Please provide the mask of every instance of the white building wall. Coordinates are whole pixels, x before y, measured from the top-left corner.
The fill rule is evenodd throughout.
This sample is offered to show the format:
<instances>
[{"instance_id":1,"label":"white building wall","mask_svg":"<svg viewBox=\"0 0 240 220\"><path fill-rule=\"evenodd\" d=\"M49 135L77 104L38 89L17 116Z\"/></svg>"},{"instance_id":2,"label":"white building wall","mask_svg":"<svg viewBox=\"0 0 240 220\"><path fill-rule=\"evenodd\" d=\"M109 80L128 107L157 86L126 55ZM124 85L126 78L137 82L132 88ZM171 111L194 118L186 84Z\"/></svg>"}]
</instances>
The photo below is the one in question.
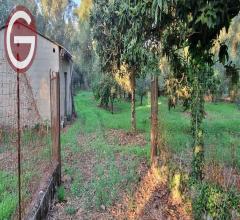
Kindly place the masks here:
<instances>
[{"instance_id":1,"label":"white building wall","mask_svg":"<svg viewBox=\"0 0 240 220\"><path fill-rule=\"evenodd\" d=\"M50 71L58 72L59 70L59 47L46 39L40 36L38 38L38 46L36 56L32 66L28 71L28 74L30 79L30 83L32 87L35 94L34 95L35 99L37 102L38 109L41 116L43 120L49 120L49 122L51 118L50 101Z\"/></svg>"},{"instance_id":2,"label":"white building wall","mask_svg":"<svg viewBox=\"0 0 240 220\"><path fill-rule=\"evenodd\" d=\"M59 72L59 46L51 42L38 34L38 44L35 59L31 67L26 74L26 78L31 88L31 92L36 105L40 116L42 121L50 121L51 117L50 104L50 71ZM0 51L4 51L4 29L0 31ZM6 71L4 65L0 65L0 75L2 71ZM13 71L6 61L7 69ZM31 110L32 106L29 106L29 115ZM7 112L5 108L3 112ZM2 102L7 100L0 100ZM31 98L29 97L23 97L26 98ZM16 89L15 87L11 89ZM21 98L21 93L20 96ZM11 97L14 98L16 97ZM26 117L28 116L23 116Z\"/></svg>"},{"instance_id":3,"label":"white building wall","mask_svg":"<svg viewBox=\"0 0 240 220\"><path fill-rule=\"evenodd\" d=\"M24 89L24 94L20 94L20 98L28 99L23 105L29 105L28 107L24 106L26 109L20 114L24 114L22 118L32 117L32 123L36 123L38 119L33 117L35 117L35 115L39 115L41 122L45 121L50 122L51 118L50 99L50 71L59 72L60 78L60 112L61 120L65 120L67 116L71 116L73 111L73 103L71 91L72 67L72 61L60 56L60 52L61 48L58 45L39 35L38 36L37 49L35 58L33 63L31 67L26 74L21 76L23 78L24 84L28 83L29 87ZM14 86L16 87L16 76L14 72L8 64L4 56L5 62L2 66L0 60L0 74L7 69L11 72L13 80L15 80ZM13 100L14 105L13 109L9 109L12 113L16 115L16 99L16 93L10 97L6 96L5 97L0 95L0 102L7 102L10 100L3 100L3 98ZM5 29L0 30L0 55L5 56L4 51L4 33ZM1 117L3 118L7 111L4 108L4 112L0 110L0 125L4 123L1 122ZM22 124L24 126L29 124L23 121ZM65 77L64 73L67 73L66 84L65 81ZM14 91L17 89L12 87ZM34 107L32 103L32 102L34 102ZM65 103L65 98L66 100L66 106ZM7 90L7 86L5 89Z\"/></svg>"}]
</instances>

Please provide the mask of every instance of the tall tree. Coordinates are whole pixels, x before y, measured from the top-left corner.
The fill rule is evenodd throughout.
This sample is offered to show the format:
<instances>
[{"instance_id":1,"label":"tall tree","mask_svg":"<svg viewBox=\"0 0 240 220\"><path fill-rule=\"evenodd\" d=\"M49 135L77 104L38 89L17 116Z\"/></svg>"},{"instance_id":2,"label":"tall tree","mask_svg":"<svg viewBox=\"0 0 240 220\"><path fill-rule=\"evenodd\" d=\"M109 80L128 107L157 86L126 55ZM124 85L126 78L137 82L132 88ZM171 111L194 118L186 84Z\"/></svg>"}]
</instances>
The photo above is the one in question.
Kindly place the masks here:
<instances>
[{"instance_id":1,"label":"tall tree","mask_svg":"<svg viewBox=\"0 0 240 220\"><path fill-rule=\"evenodd\" d=\"M202 0L186 0L184 1L155 1L158 2L156 9L157 16L161 18L161 12L168 12L172 9L174 9L175 20L182 23L185 33L181 35L176 35L178 28L172 27L169 29L170 33L167 38L168 42L172 42L169 45L173 52L176 48L183 47L188 47L189 55L189 67L187 70L188 78L192 88L190 108L191 106L192 125L193 149L192 176L198 180L203 180L204 152L204 130L202 124L205 115L204 104L204 98L207 88L207 79L213 75L212 67L214 55L210 52L213 45L214 38L215 40L224 26L227 30L232 18L238 14L240 7L240 0L218 0L214 1Z\"/></svg>"},{"instance_id":2,"label":"tall tree","mask_svg":"<svg viewBox=\"0 0 240 220\"><path fill-rule=\"evenodd\" d=\"M94 36L97 41L97 48L105 71L111 71L112 67L115 66L119 67L124 64L130 73L132 101L131 102L131 123L132 131L136 131L135 91L136 78L140 76L144 72L150 73L154 80L152 97L154 97L152 104L152 153L152 158L156 157L157 153L158 128L158 103L157 74L159 74L159 55L160 53L159 42L161 38L162 29L168 26L171 20L171 16L164 16L164 22L160 24L155 22L155 15L152 11L153 3L152 1L136 1L132 0L116 1L108 1L108 5L102 1L96 0L94 3L94 8L92 16L94 22L93 27Z\"/></svg>"},{"instance_id":3,"label":"tall tree","mask_svg":"<svg viewBox=\"0 0 240 220\"><path fill-rule=\"evenodd\" d=\"M74 15L73 12L77 5L76 4L73 0L61 0L57 1L53 0L39 0L39 4L38 2L40 12L38 16L39 31L44 34L55 40L59 43L64 45L67 48L69 48L71 44L71 34L73 34L74 34L74 27L73 23L74 19ZM70 35L69 32L71 33Z\"/></svg>"},{"instance_id":4,"label":"tall tree","mask_svg":"<svg viewBox=\"0 0 240 220\"><path fill-rule=\"evenodd\" d=\"M158 154L158 148L157 150L158 144L158 106L158 76L154 76L152 77L151 86L151 159L154 163L154 160Z\"/></svg>"},{"instance_id":5,"label":"tall tree","mask_svg":"<svg viewBox=\"0 0 240 220\"><path fill-rule=\"evenodd\" d=\"M129 74L131 97L131 128L134 133L136 130L136 116L135 103L136 77L140 74L142 57L144 56L143 49L143 41L141 37L139 27L140 23L133 21L135 14L140 15L137 6L140 6L134 1L122 1L118 0L114 1L107 1L95 0L91 18L92 18L93 36L97 42L97 46L96 46L103 72L108 73L112 71L113 75L115 71L120 69L121 65L124 65L128 71L121 74Z\"/></svg>"},{"instance_id":6,"label":"tall tree","mask_svg":"<svg viewBox=\"0 0 240 220\"><path fill-rule=\"evenodd\" d=\"M156 5L156 1L138 1L134 8L137 11L133 11L133 16L131 20L134 21L132 37L133 39L136 33L141 33L141 35L137 41L139 46L138 46L137 57L138 65L140 69L141 75L143 72L151 76L151 159L153 163L157 157L161 152L161 150L158 145L159 143L158 110L158 77L160 73L160 61L162 53L162 36L165 29L173 22L173 18L171 14L163 13L161 14L161 18L163 22L157 22L157 18L154 9ZM141 51L140 54L138 51ZM141 49L138 48L141 47Z\"/></svg>"},{"instance_id":7,"label":"tall tree","mask_svg":"<svg viewBox=\"0 0 240 220\"><path fill-rule=\"evenodd\" d=\"M75 13L77 13L79 17L80 20L83 21L87 21L89 19L91 10L93 6L93 1L91 0L82 0L80 3L79 7L76 9Z\"/></svg>"},{"instance_id":8,"label":"tall tree","mask_svg":"<svg viewBox=\"0 0 240 220\"><path fill-rule=\"evenodd\" d=\"M123 40L122 61L128 64L130 70L131 76L131 92L132 96L131 103L131 118L132 130L136 132L136 119L135 100L136 80L142 73L142 71L149 59L147 53L151 49L148 47L152 47L152 44L156 35L159 35L159 27L153 25L154 21L153 17L151 13L151 7L152 5L150 1L129 1L125 0L121 5L118 13L120 17L120 31L122 35ZM154 67L158 69L158 64ZM158 118L154 117L156 119Z\"/></svg>"}]
</instances>

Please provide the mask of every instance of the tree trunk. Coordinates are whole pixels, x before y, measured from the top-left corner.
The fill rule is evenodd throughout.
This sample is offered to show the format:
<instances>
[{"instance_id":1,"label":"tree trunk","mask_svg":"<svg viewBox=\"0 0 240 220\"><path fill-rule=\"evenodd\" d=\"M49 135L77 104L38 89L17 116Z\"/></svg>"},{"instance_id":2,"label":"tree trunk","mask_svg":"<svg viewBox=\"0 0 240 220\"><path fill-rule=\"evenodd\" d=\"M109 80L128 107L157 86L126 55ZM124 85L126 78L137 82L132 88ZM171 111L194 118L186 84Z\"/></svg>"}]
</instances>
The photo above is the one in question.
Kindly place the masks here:
<instances>
[{"instance_id":1,"label":"tree trunk","mask_svg":"<svg viewBox=\"0 0 240 220\"><path fill-rule=\"evenodd\" d=\"M154 162L154 160L157 156L158 154L158 78L159 77L155 76L152 78L151 85L151 161Z\"/></svg>"},{"instance_id":2,"label":"tree trunk","mask_svg":"<svg viewBox=\"0 0 240 220\"><path fill-rule=\"evenodd\" d=\"M238 85L232 85L230 89L230 93L229 91L230 94L229 95L232 103L236 103L238 92Z\"/></svg>"},{"instance_id":3,"label":"tree trunk","mask_svg":"<svg viewBox=\"0 0 240 220\"><path fill-rule=\"evenodd\" d=\"M111 99L111 113L114 114L114 99Z\"/></svg>"},{"instance_id":4,"label":"tree trunk","mask_svg":"<svg viewBox=\"0 0 240 220\"><path fill-rule=\"evenodd\" d=\"M129 94L128 92L127 101L129 101L130 103L132 96L132 92L130 92Z\"/></svg>"},{"instance_id":5,"label":"tree trunk","mask_svg":"<svg viewBox=\"0 0 240 220\"><path fill-rule=\"evenodd\" d=\"M135 76L134 72L131 76L131 128L132 132L136 132L136 111L135 107L136 97L134 96L136 96L135 92L136 94L135 89Z\"/></svg>"},{"instance_id":6,"label":"tree trunk","mask_svg":"<svg viewBox=\"0 0 240 220\"><path fill-rule=\"evenodd\" d=\"M202 127L202 122L204 118L204 91L202 87L201 86L201 80L199 80L197 76L194 81L193 88L192 100L191 107L192 125L193 147L193 151L192 172L192 177L198 181L202 181L203 180L204 158L204 131Z\"/></svg>"},{"instance_id":7,"label":"tree trunk","mask_svg":"<svg viewBox=\"0 0 240 220\"><path fill-rule=\"evenodd\" d=\"M143 95L141 95L141 99L140 104L142 107L143 103Z\"/></svg>"},{"instance_id":8,"label":"tree trunk","mask_svg":"<svg viewBox=\"0 0 240 220\"><path fill-rule=\"evenodd\" d=\"M118 91L119 99L122 99L122 91L121 87L118 87Z\"/></svg>"}]
</instances>

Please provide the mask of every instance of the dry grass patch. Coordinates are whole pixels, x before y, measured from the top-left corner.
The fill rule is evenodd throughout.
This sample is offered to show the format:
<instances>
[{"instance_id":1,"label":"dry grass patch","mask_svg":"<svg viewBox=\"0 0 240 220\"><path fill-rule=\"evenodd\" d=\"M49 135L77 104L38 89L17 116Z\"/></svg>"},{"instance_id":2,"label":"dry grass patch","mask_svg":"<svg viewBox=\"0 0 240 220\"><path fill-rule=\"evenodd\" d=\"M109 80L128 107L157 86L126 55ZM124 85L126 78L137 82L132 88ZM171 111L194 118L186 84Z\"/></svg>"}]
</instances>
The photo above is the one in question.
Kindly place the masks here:
<instances>
[{"instance_id":1,"label":"dry grass patch","mask_svg":"<svg viewBox=\"0 0 240 220\"><path fill-rule=\"evenodd\" d=\"M140 133L137 133L127 132L124 130L118 130L112 129L108 131L107 131L105 135L106 138L108 143L112 145L116 144L122 146L139 146L143 147L146 146L147 142L144 134Z\"/></svg>"}]
</instances>

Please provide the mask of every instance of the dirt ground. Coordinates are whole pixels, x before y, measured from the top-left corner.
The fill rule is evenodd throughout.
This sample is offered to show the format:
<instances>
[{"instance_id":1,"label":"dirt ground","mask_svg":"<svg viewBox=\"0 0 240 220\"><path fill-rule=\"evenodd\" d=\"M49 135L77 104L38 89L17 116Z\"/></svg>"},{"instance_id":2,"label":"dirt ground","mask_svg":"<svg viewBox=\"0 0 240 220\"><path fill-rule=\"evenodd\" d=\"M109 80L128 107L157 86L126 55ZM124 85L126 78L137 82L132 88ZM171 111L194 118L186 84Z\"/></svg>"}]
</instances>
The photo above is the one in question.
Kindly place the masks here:
<instances>
[{"instance_id":1,"label":"dirt ground","mask_svg":"<svg viewBox=\"0 0 240 220\"><path fill-rule=\"evenodd\" d=\"M134 134L130 132L127 132L123 130L116 130L112 129L108 131L105 136L106 138L108 143L113 144L117 144L121 146L145 146L147 143L144 134L138 133Z\"/></svg>"}]
</instances>

